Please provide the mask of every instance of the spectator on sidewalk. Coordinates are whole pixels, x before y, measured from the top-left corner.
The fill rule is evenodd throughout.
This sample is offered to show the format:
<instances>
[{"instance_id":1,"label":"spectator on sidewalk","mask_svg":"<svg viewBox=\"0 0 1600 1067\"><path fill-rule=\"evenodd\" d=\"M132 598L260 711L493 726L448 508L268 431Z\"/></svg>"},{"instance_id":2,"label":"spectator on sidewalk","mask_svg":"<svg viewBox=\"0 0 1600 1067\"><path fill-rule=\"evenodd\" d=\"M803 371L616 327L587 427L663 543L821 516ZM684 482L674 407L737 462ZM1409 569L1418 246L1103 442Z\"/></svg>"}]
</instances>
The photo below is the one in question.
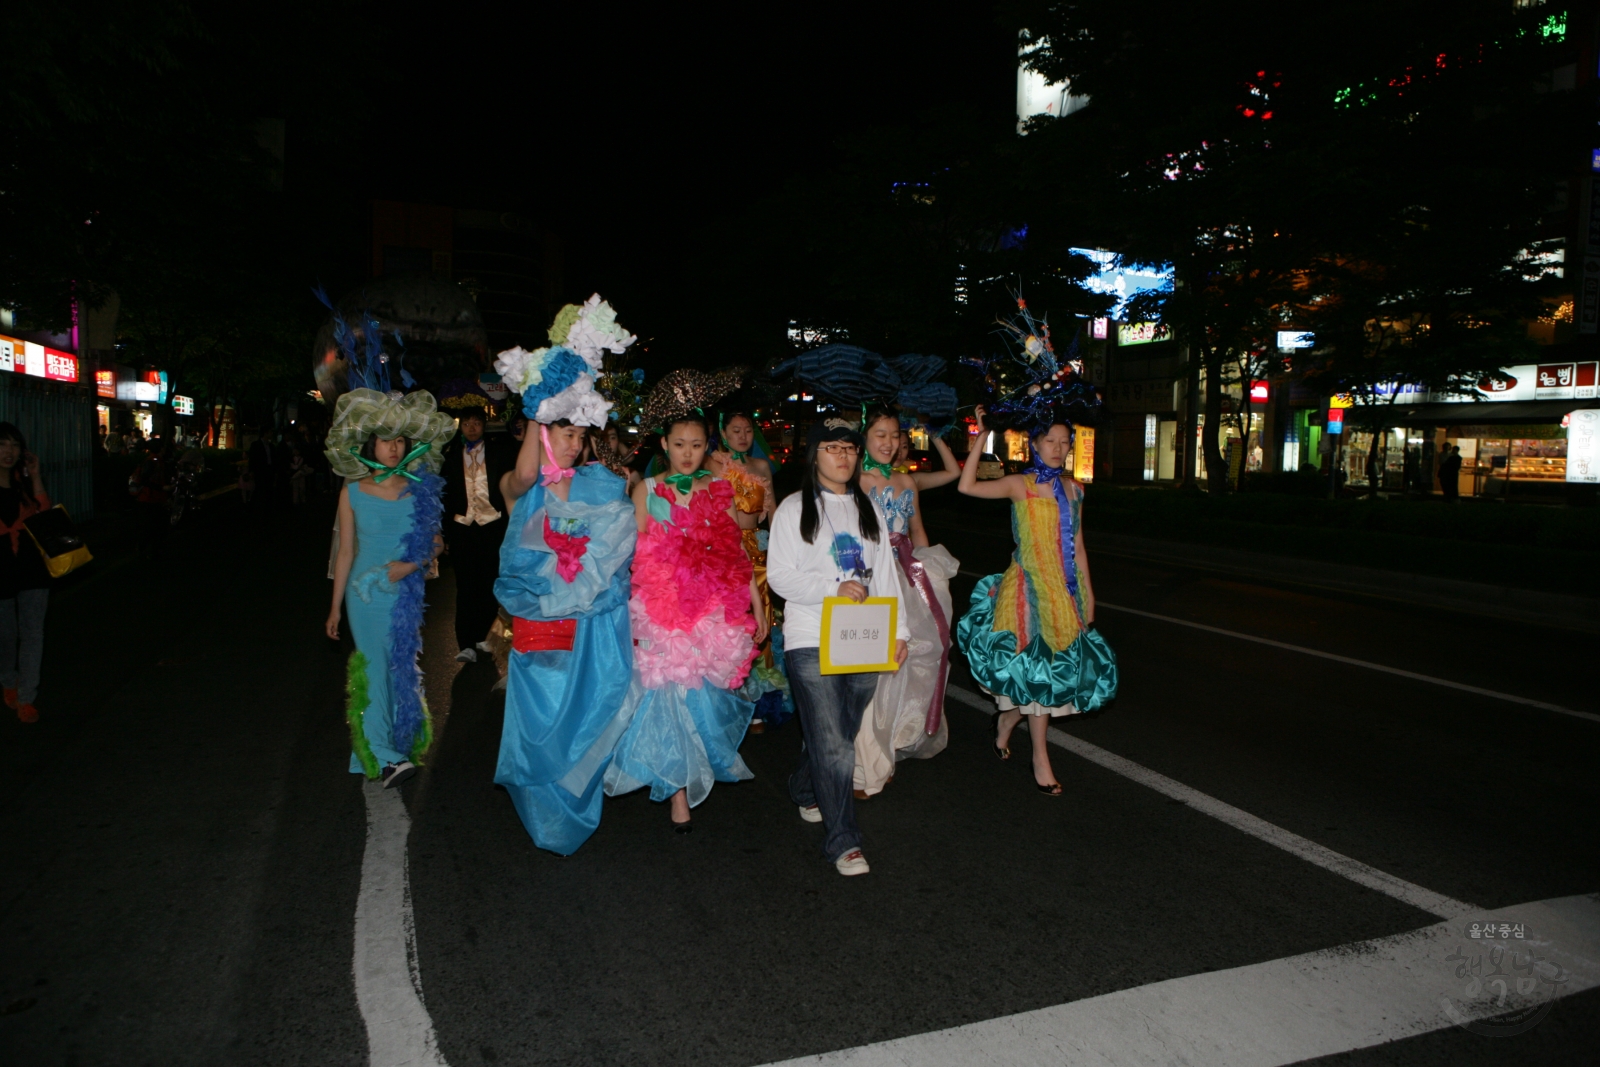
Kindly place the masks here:
<instances>
[{"instance_id":1,"label":"spectator on sidewalk","mask_svg":"<svg viewBox=\"0 0 1600 1067\"><path fill-rule=\"evenodd\" d=\"M1452 446L1449 452L1441 461L1439 467L1439 477L1443 499L1452 502L1459 502L1459 476L1462 465L1462 459L1459 446Z\"/></svg>"},{"instance_id":2,"label":"spectator on sidewalk","mask_svg":"<svg viewBox=\"0 0 1600 1067\"><path fill-rule=\"evenodd\" d=\"M139 551L141 556L151 562L159 561L170 524L169 503L173 480L172 464L168 448L162 443L153 445L145 454L129 480L129 488L139 512Z\"/></svg>"},{"instance_id":3,"label":"spectator on sidewalk","mask_svg":"<svg viewBox=\"0 0 1600 1067\"><path fill-rule=\"evenodd\" d=\"M37 722L36 698L42 659L43 623L47 608L50 576L42 554L24 525L27 520L52 506L40 476L38 459L28 451L25 438L17 426L7 422L0 423L0 532L11 535L0 541L0 681L6 705L15 710L23 723Z\"/></svg>"}]
</instances>

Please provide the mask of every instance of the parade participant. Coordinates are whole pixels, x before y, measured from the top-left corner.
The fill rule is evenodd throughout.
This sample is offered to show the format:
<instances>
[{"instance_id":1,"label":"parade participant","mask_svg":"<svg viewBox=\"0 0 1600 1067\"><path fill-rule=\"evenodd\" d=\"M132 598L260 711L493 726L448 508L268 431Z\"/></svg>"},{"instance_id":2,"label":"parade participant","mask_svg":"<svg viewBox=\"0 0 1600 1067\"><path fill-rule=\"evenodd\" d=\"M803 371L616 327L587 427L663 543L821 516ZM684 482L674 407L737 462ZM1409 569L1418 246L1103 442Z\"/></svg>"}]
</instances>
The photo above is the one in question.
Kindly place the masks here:
<instances>
[{"instance_id":1,"label":"parade participant","mask_svg":"<svg viewBox=\"0 0 1600 1067\"><path fill-rule=\"evenodd\" d=\"M648 477L633 492L639 540L633 566L630 617L635 644L633 681L626 702L632 720L619 742L604 782L608 796L650 787L652 801L670 801L670 820L678 834L691 831L691 810L707 797L715 781L731 782L753 777L737 750L753 714L753 705L736 695L766 634L761 596L741 542L732 484L702 468L711 437L703 410L738 386L737 371L716 375L680 370L666 375L645 401L644 424L658 428L668 474Z\"/></svg>"},{"instance_id":2,"label":"parade participant","mask_svg":"<svg viewBox=\"0 0 1600 1067\"><path fill-rule=\"evenodd\" d=\"M443 532L456 582L455 627L458 662L475 662L479 654L490 651L484 636L498 612L493 590L498 574L501 544L505 537L507 505L499 483L515 461L502 441L485 437L491 400L474 381L458 380L444 384L440 391L440 408L458 418L460 436L446 448L442 473L445 480Z\"/></svg>"},{"instance_id":3,"label":"parade participant","mask_svg":"<svg viewBox=\"0 0 1600 1067\"><path fill-rule=\"evenodd\" d=\"M861 488L858 463L863 438L850 422L832 417L810 430L801 490L784 499L773 516L768 558L769 577L773 590L785 599L785 662L805 740L802 763L789 781L790 796L804 820L825 825L824 854L844 876L868 873L855 816L852 786L855 738L878 681L877 673L821 674L820 655L822 610L825 597L840 596L859 602L869 596L899 598L898 571L883 512ZM898 617L894 658L902 666L907 659L909 633L902 604Z\"/></svg>"},{"instance_id":4,"label":"parade participant","mask_svg":"<svg viewBox=\"0 0 1600 1067\"><path fill-rule=\"evenodd\" d=\"M22 431L11 422L0 422L0 534L11 535L0 542L0 680L6 704L24 724L38 721L36 700L42 661L43 626L48 604L50 576L42 553L25 526L28 519L52 507L36 457L29 451Z\"/></svg>"},{"instance_id":5,"label":"parade participant","mask_svg":"<svg viewBox=\"0 0 1600 1067\"><path fill-rule=\"evenodd\" d=\"M943 466L940 471L912 471L910 467L911 451L911 439L909 431L901 428L899 438L899 445L893 465L893 470L909 474L920 492L941 487L959 479L961 467L941 434L930 434L935 450L939 452Z\"/></svg>"},{"instance_id":6,"label":"parade participant","mask_svg":"<svg viewBox=\"0 0 1600 1067\"><path fill-rule=\"evenodd\" d=\"M598 828L603 800L602 778L627 719L623 709L634 667L628 615L627 581L635 540L634 509L625 496L625 481L600 464L580 464L587 427L603 426L610 404L593 390L603 351L623 352L635 339L615 322L614 311L596 295L583 306L567 305L550 330L552 346L528 352L519 347L500 354L496 367L531 419L514 468L502 477L500 489L512 510L494 593L512 618L512 649L508 658L505 714L494 780L506 790L535 845L565 856L574 853Z\"/></svg>"},{"instance_id":7,"label":"parade participant","mask_svg":"<svg viewBox=\"0 0 1600 1067\"><path fill-rule=\"evenodd\" d=\"M751 561L768 635L739 695L756 705L749 732L758 734L787 722L793 715L792 699L782 668L782 636L774 627L777 620L766 575L767 532L764 527L776 506L771 467L753 415L741 410L725 411L718 416L718 446L707 464L714 474L727 479L733 488L737 519L744 549Z\"/></svg>"},{"instance_id":8,"label":"parade participant","mask_svg":"<svg viewBox=\"0 0 1600 1067\"><path fill-rule=\"evenodd\" d=\"M437 476L444 446L455 433L454 419L436 410L433 396L423 390L409 394L359 387L339 397L325 452L334 472L349 480L339 498L332 606L324 627L328 636L337 641L342 614L347 614L356 650L349 660L347 713L353 748L349 769L392 788L410 777L431 742L431 724L423 693L420 665L425 572L444 545L439 533L443 480ZM386 371L356 379L388 384Z\"/></svg>"},{"instance_id":9,"label":"parade participant","mask_svg":"<svg viewBox=\"0 0 1600 1067\"><path fill-rule=\"evenodd\" d=\"M882 405L868 409L862 418L865 446L859 483L884 514L900 580L900 602L910 634L907 660L899 671L877 675L876 691L855 738L854 798L865 799L880 792L893 779L897 759L930 758L946 748L949 731L943 715L953 609L949 585L960 564L943 546L930 546L922 522L918 488L911 474L892 469L900 438L899 416L892 408Z\"/></svg>"},{"instance_id":10,"label":"parade participant","mask_svg":"<svg viewBox=\"0 0 1600 1067\"><path fill-rule=\"evenodd\" d=\"M1001 759L1009 759L1009 736L1025 714L1029 718L1034 779L1040 792L1057 797L1063 792L1049 760L1047 737L1049 718L1097 710L1116 695L1118 677L1115 655L1095 626L1095 601L1081 527L1083 488L1069 471L1074 431L1067 412L1094 404L1093 392L1077 378L1072 349L1059 365L1049 341L1048 325L1033 319L1019 299L1021 314L1013 327L1024 355L988 377L1003 384L995 408L1029 438L1032 463L1023 472L980 483L975 459L969 459L962 472L958 490L971 497L1011 500L1015 553L1005 574L985 576L972 591L969 610L957 624L957 642L967 657L974 680L995 697L999 709L994 746ZM1021 382L1005 391L1006 373L1019 365L1025 369ZM988 432L985 407L976 408L977 440Z\"/></svg>"}]
</instances>

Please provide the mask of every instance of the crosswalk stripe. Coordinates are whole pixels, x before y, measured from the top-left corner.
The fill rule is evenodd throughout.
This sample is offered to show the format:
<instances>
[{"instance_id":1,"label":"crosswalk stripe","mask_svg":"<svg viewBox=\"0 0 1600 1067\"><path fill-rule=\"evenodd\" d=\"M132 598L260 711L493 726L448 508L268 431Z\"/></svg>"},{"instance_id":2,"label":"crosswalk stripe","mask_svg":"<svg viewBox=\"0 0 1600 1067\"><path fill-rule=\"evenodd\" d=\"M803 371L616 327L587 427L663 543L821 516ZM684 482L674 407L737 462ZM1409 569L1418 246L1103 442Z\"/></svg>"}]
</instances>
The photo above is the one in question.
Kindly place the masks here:
<instances>
[{"instance_id":1,"label":"crosswalk stripe","mask_svg":"<svg viewBox=\"0 0 1600 1067\"><path fill-rule=\"evenodd\" d=\"M1485 921L1523 924L1526 940L1499 942L1527 962L1533 987L1526 995L1484 982L1468 996L1468 979L1457 975L1463 959L1486 958L1488 944L1467 939L1464 918L1390 936L1257 964L1178 978L1038 1010L879 1043L788 1060L768 1067L1055 1067L1130 1067L1183 1064L1193 1067L1274 1067L1378 1045L1464 1024L1483 1033L1514 1032L1504 1021L1509 1010L1525 1007L1536 1026L1541 1005L1600 985L1600 895L1587 895L1537 901L1473 916ZM1509 960L1507 975L1523 976Z\"/></svg>"}]
</instances>

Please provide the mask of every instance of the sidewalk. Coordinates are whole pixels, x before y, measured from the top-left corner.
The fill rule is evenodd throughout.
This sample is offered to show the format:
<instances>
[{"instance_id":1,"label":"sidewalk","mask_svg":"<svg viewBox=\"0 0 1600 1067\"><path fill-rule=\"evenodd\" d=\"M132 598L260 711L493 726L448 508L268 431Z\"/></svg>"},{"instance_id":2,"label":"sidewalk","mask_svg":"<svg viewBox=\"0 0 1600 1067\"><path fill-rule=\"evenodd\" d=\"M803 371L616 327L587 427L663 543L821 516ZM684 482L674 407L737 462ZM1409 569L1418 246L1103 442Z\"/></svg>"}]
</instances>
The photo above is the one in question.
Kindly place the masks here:
<instances>
[{"instance_id":1,"label":"sidewalk","mask_svg":"<svg viewBox=\"0 0 1600 1067\"><path fill-rule=\"evenodd\" d=\"M1095 555L1107 555L1253 578L1277 583L1384 599L1590 633L1600 633L1600 600L1422 575L1195 544L1085 530L1086 544Z\"/></svg>"}]
</instances>

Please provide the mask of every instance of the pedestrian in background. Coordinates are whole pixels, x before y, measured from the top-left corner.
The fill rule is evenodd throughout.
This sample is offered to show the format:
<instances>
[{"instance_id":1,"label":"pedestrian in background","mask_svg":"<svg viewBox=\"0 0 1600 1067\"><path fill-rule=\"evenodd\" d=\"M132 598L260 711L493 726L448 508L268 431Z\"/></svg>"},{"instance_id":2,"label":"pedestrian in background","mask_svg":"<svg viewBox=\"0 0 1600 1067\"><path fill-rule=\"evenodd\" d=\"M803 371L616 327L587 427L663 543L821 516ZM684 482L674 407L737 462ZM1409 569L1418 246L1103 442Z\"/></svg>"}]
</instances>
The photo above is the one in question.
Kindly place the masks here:
<instances>
[{"instance_id":1,"label":"pedestrian in background","mask_svg":"<svg viewBox=\"0 0 1600 1067\"><path fill-rule=\"evenodd\" d=\"M129 479L129 491L138 510L138 521L140 554L152 562L160 559L167 532L170 527L169 504L174 477L169 450L164 442L152 442Z\"/></svg>"},{"instance_id":2,"label":"pedestrian in background","mask_svg":"<svg viewBox=\"0 0 1600 1067\"><path fill-rule=\"evenodd\" d=\"M494 593L508 509L501 489L501 478L516 465L503 439L496 440L485 437L488 398L470 382L452 395L450 384L441 389L441 405L459 419L459 436L445 449L443 469L445 522L442 526L456 583L455 628L458 662L476 662L479 654L491 651L486 638L499 610Z\"/></svg>"},{"instance_id":3,"label":"pedestrian in background","mask_svg":"<svg viewBox=\"0 0 1600 1067\"><path fill-rule=\"evenodd\" d=\"M1439 478L1443 500L1450 502L1459 502L1459 475L1463 463L1459 446L1451 446L1449 453L1443 458L1439 466Z\"/></svg>"},{"instance_id":4,"label":"pedestrian in background","mask_svg":"<svg viewBox=\"0 0 1600 1067\"><path fill-rule=\"evenodd\" d=\"M0 533L10 534L0 545L0 680L5 702L24 723L37 722L36 698L42 660L43 628L51 579L42 554L24 525L28 519L51 507L36 457L28 451L25 437L15 425L5 421L0 424Z\"/></svg>"}]
</instances>

